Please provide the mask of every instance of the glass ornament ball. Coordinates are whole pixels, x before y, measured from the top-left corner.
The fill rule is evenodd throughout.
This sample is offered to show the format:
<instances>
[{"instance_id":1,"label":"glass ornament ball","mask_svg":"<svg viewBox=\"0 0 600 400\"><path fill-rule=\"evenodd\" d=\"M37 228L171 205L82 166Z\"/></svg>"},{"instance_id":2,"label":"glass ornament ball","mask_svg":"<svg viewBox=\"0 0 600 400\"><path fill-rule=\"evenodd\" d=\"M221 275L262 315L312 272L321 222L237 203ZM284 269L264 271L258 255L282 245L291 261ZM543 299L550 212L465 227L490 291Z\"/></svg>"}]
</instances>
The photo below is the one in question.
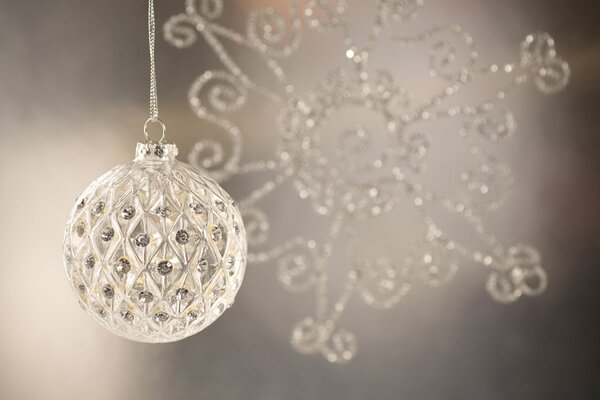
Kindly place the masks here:
<instances>
[{"instance_id":1,"label":"glass ornament ball","mask_svg":"<svg viewBox=\"0 0 600 400\"><path fill-rule=\"evenodd\" d=\"M233 302L243 280L247 255L246 235L240 213L228 194L216 183L191 166L176 159L177 149L174 144L154 144L138 143L134 161L114 168L93 182L78 199L66 227L63 249L67 277L81 304L99 323L114 333L134 341L156 343L180 340L201 331L218 318Z\"/></svg>"}]
</instances>

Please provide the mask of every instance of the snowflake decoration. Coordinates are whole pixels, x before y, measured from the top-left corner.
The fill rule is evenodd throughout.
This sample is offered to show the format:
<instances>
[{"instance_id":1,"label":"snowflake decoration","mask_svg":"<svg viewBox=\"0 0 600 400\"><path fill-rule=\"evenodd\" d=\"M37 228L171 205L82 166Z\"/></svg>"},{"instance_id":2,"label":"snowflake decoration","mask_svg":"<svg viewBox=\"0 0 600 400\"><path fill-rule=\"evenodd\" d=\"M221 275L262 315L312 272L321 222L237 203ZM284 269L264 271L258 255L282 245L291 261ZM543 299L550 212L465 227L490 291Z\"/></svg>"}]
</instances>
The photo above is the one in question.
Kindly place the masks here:
<instances>
[{"instance_id":1,"label":"snowflake decoration","mask_svg":"<svg viewBox=\"0 0 600 400\"><path fill-rule=\"evenodd\" d=\"M171 17L164 27L165 39L178 48L188 48L201 37L208 43L222 64L223 70L205 71L189 88L189 104L198 117L221 127L231 141L231 150L226 152L221 142L205 141L195 144L188 161L205 169L220 182L236 175L272 170L276 176L238 202L247 227L250 250L249 262L262 263L276 259L280 283L293 292L313 291L317 310L294 326L290 340L297 352L322 355L332 363L346 363L356 355L356 336L337 325L354 290L369 305L380 308L392 307L409 292L413 280L420 280L433 288L447 283L454 276L460 259L468 259L490 270L485 286L493 300L509 304L521 297L540 295L548 284L538 251L526 244L504 245L484 227L482 216L501 207L510 195L513 182L510 170L483 145L507 139L516 129L515 119L499 105L516 88L531 80L543 94L555 93L565 87L570 77L569 65L557 55L554 40L546 33L529 34L521 44L519 61L481 66L473 38L459 25L437 25L412 35L399 35L392 28L415 18L423 0L380 0L373 2L376 12L365 45L359 47L351 36L347 16L348 6L344 0L308 0L302 4L292 0L286 6L286 15L271 7L256 9L249 14L245 33L239 33L218 23L224 9L223 0L187 0L184 13ZM332 220L326 241L321 242L298 236L263 252L256 249L268 241L269 224L267 215L256 204L285 181L291 181L299 196L312 204L316 214ZM424 233L404 260L359 254L359 227L366 221L384 216L407 200L424 223ZM473 164L459 174L461 184L448 196L428 187L420 178L433 144L431 137L413 128L419 123L460 120L459 140ZM384 37L404 47L429 43L428 61L432 78L444 82L443 89L426 101L415 104L410 94L390 71L370 69L370 57L374 45ZM303 29L341 33L347 67L335 70L308 92L300 94L279 62L296 53L303 43ZM242 137L240 128L226 115L244 106L251 90L279 106L279 143L273 159L241 164ZM378 135L359 123L336 135L335 151L326 151L324 128L329 120L349 109L366 109L386 126ZM225 49L224 40L236 43L261 57L284 95L260 85L248 76ZM510 83L478 104L456 106L448 103L474 81L504 73ZM483 241L485 249L472 249L443 230L431 211L436 207L463 219ZM347 270L344 287L332 304L329 299L328 277L334 242L343 234L347 240ZM467 55L464 62L459 61L459 44ZM374 142L379 140L381 150L373 155Z\"/></svg>"}]
</instances>

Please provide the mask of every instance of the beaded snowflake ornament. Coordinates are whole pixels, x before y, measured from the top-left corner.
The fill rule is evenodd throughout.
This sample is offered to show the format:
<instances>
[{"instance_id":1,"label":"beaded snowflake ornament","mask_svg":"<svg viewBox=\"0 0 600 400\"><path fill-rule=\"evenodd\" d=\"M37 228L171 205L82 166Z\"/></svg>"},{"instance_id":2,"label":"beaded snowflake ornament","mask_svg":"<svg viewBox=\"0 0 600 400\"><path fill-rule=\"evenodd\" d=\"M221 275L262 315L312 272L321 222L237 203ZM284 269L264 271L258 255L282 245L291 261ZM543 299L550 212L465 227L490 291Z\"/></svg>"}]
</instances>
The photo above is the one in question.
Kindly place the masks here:
<instances>
[{"instance_id":1,"label":"beaded snowflake ornament","mask_svg":"<svg viewBox=\"0 0 600 400\"><path fill-rule=\"evenodd\" d=\"M346 363L354 357L357 346L355 335L337 326L352 293L356 291L367 304L380 308L390 308L406 295L416 279L436 288L452 279L461 258L485 266L489 272L485 286L493 300L508 304L524 296L540 295L547 286L547 278L536 249L526 244L504 245L483 225L483 216L500 208L510 195L513 182L510 169L488 150L488 145L507 139L516 129L515 117L500 104L518 87L532 80L541 93L554 93L565 87L570 77L569 65L557 55L554 40L546 33L529 34L520 45L520 60L503 64L481 65L473 38L459 25L437 25L413 34L399 34L395 28L415 19L424 0L373 0L374 16L363 45L353 39L346 0L291 0L282 5L252 10L247 19L244 33L218 23L225 9L223 0L186 0L185 12L174 16L163 26L165 39L178 48L189 48L201 37L212 49L222 64L222 69L205 72L194 81L189 90L189 104L198 117L223 129L231 143L229 151L217 141L198 143L189 155L189 161L208 171L221 182L233 176L266 171L276 174L239 203L248 231L251 263L278 262L278 278L289 291L314 293L316 305L314 314L301 320L292 330L291 343L300 353L321 354L332 363ZM269 217L257 204L285 182L291 182L299 197L311 203L315 213L331 222L327 237L322 241L298 236L265 251L257 250L268 242ZM358 245L361 226L406 205L424 224L423 234L403 260L382 254L365 256ZM309 91L299 91L281 63L302 49L304 30L321 33L340 32L344 50L339 54L346 66L333 70ZM230 114L246 105L250 91L279 106L279 142L272 159L242 164L242 132ZM432 80L443 83L441 91L419 103L403 85L410 77L395 77L391 70L372 70L371 63L375 45L384 38L405 49L428 44L427 60ZM420 177L434 145L431 134L425 134L428 122L460 122L457 136L470 164L457 174L458 181L449 195L429 187ZM259 56L274 79L267 88L248 76L224 45L232 42ZM473 82L501 74L510 82L479 103L466 105L452 104ZM482 247L474 249L448 233L435 216L439 208L465 222L481 240ZM347 261L344 288L337 294L330 293L331 257L341 237L347 244ZM354 116L345 130L332 132L327 128L330 120L363 109L383 122L383 128L373 132Z\"/></svg>"}]
</instances>

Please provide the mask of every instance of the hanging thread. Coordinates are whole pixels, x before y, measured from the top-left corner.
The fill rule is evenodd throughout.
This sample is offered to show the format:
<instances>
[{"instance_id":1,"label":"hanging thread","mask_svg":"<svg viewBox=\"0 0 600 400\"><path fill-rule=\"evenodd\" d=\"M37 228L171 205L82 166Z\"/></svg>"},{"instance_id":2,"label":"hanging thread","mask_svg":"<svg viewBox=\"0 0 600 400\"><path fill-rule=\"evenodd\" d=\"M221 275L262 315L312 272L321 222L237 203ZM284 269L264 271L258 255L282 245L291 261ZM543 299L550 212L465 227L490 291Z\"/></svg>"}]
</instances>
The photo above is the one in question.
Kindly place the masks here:
<instances>
[{"instance_id":1,"label":"hanging thread","mask_svg":"<svg viewBox=\"0 0 600 400\"><path fill-rule=\"evenodd\" d=\"M161 126L162 134L157 143L161 143L165 138L166 128L163 122L158 117L158 104L157 85L155 61L155 25L154 2L153 0L148 0L148 27L149 45L150 67L150 96L149 101L150 115L144 125L144 133L145 137L148 142L153 142L148 133L148 126L152 123L157 123Z\"/></svg>"}]
</instances>

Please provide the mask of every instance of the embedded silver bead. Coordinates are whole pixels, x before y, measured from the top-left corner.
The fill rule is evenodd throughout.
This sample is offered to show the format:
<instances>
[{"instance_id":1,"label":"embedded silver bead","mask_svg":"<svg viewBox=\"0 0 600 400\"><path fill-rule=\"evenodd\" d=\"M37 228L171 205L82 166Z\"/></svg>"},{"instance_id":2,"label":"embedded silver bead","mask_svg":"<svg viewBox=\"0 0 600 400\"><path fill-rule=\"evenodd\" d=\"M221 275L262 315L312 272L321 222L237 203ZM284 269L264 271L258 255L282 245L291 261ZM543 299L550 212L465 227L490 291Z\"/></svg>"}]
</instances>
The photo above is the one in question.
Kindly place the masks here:
<instances>
[{"instance_id":1,"label":"embedded silver bead","mask_svg":"<svg viewBox=\"0 0 600 400\"><path fill-rule=\"evenodd\" d=\"M116 266L115 264L115 269L119 275L123 275L127 274L130 270L131 268L131 264L129 260L125 257L120 257L118 260Z\"/></svg>"},{"instance_id":2,"label":"embedded silver bead","mask_svg":"<svg viewBox=\"0 0 600 400\"><path fill-rule=\"evenodd\" d=\"M226 207L224 202L220 200L216 200L218 201L215 201L215 206L216 206L218 210L222 212L226 210Z\"/></svg>"},{"instance_id":3,"label":"embedded silver bead","mask_svg":"<svg viewBox=\"0 0 600 400\"><path fill-rule=\"evenodd\" d=\"M198 262L198 268L199 272L204 272L207 270L208 266L208 261L204 258L200 258Z\"/></svg>"},{"instance_id":4,"label":"embedded silver bead","mask_svg":"<svg viewBox=\"0 0 600 400\"><path fill-rule=\"evenodd\" d=\"M76 208L79 210L83 209L85 207L86 201L85 199L81 199L81 201L77 204Z\"/></svg>"},{"instance_id":5,"label":"embedded silver bead","mask_svg":"<svg viewBox=\"0 0 600 400\"><path fill-rule=\"evenodd\" d=\"M132 322L134 319L134 314L127 310L121 312L121 317L127 322Z\"/></svg>"},{"instance_id":6,"label":"embedded silver bead","mask_svg":"<svg viewBox=\"0 0 600 400\"><path fill-rule=\"evenodd\" d=\"M86 268L90 269L94 268L95 264L95 257L91 254L85 257L84 263Z\"/></svg>"},{"instance_id":7,"label":"embedded silver bead","mask_svg":"<svg viewBox=\"0 0 600 400\"><path fill-rule=\"evenodd\" d=\"M160 261L157 266L157 270L160 275L166 275L170 274L173 270L173 264L169 261Z\"/></svg>"},{"instance_id":8,"label":"embedded silver bead","mask_svg":"<svg viewBox=\"0 0 600 400\"><path fill-rule=\"evenodd\" d=\"M105 208L105 202L103 201L98 201L94 207L92 209L92 213L96 215L102 214L104 212Z\"/></svg>"},{"instance_id":9,"label":"embedded silver bead","mask_svg":"<svg viewBox=\"0 0 600 400\"><path fill-rule=\"evenodd\" d=\"M214 226L211 231L211 237L213 241L219 241L222 239L223 233L220 227L216 226Z\"/></svg>"},{"instance_id":10,"label":"embedded silver bead","mask_svg":"<svg viewBox=\"0 0 600 400\"><path fill-rule=\"evenodd\" d=\"M157 207L155 211L158 215L164 218L168 218L171 214L171 210L169 207L163 206L159 206L161 207Z\"/></svg>"},{"instance_id":11,"label":"embedded silver bead","mask_svg":"<svg viewBox=\"0 0 600 400\"><path fill-rule=\"evenodd\" d=\"M155 322L159 323L163 323L167 321L169 319L169 315L164 312L159 312L155 314L153 318Z\"/></svg>"},{"instance_id":12,"label":"embedded silver bead","mask_svg":"<svg viewBox=\"0 0 600 400\"><path fill-rule=\"evenodd\" d=\"M85 224L86 223L82 222L78 224L76 228L76 232L79 237L83 237L85 233Z\"/></svg>"},{"instance_id":13,"label":"embedded silver bead","mask_svg":"<svg viewBox=\"0 0 600 400\"><path fill-rule=\"evenodd\" d=\"M136 246L141 247L147 247L150 243L150 239L148 235L146 234L141 234L136 237L135 242Z\"/></svg>"},{"instance_id":14,"label":"embedded silver bead","mask_svg":"<svg viewBox=\"0 0 600 400\"><path fill-rule=\"evenodd\" d=\"M190 203L189 208L196 214L201 214L206 211L205 210L200 204L193 202L195 203Z\"/></svg>"},{"instance_id":15,"label":"embedded silver bead","mask_svg":"<svg viewBox=\"0 0 600 400\"><path fill-rule=\"evenodd\" d=\"M154 297L152 293L148 291L140 291L138 295L138 299L141 303L146 304L147 304L153 301Z\"/></svg>"},{"instance_id":16,"label":"embedded silver bead","mask_svg":"<svg viewBox=\"0 0 600 400\"><path fill-rule=\"evenodd\" d=\"M132 206L128 206L130 207L125 207L121 212L121 214L120 214L123 219L128 220L132 219L135 216L136 212L135 208Z\"/></svg>"},{"instance_id":17,"label":"embedded silver bead","mask_svg":"<svg viewBox=\"0 0 600 400\"><path fill-rule=\"evenodd\" d=\"M184 245L188 243L189 239L189 235L187 231L182 229L182 230L177 231L176 236L176 242L182 245Z\"/></svg>"},{"instance_id":18,"label":"embedded silver bead","mask_svg":"<svg viewBox=\"0 0 600 400\"><path fill-rule=\"evenodd\" d=\"M189 294L189 293L188 289L184 288L179 288L181 289L177 289L175 294L175 298L180 301L186 298Z\"/></svg>"},{"instance_id":19,"label":"embedded silver bead","mask_svg":"<svg viewBox=\"0 0 600 400\"><path fill-rule=\"evenodd\" d=\"M197 319L198 317L198 313L194 311L189 311L186 317L189 323Z\"/></svg>"},{"instance_id":20,"label":"embedded silver bead","mask_svg":"<svg viewBox=\"0 0 600 400\"><path fill-rule=\"evenodd\" d=\"M102 230L100 238L104 241L107 242L111 240L113 238L114 234L114 229L110 227L107 227Z\"/></svg>"},{"instance_id":21,"label":"embedded silver bead","mask_svg":"<svg viewBox=\"0 0 600 400\"><path fill-rule=\"evenodd\" d=\"M107 284L102 287L102 294L108 299L112 299L114 296L115 292L113 286L109 284Z\"/></svg>"}]
</instances>

